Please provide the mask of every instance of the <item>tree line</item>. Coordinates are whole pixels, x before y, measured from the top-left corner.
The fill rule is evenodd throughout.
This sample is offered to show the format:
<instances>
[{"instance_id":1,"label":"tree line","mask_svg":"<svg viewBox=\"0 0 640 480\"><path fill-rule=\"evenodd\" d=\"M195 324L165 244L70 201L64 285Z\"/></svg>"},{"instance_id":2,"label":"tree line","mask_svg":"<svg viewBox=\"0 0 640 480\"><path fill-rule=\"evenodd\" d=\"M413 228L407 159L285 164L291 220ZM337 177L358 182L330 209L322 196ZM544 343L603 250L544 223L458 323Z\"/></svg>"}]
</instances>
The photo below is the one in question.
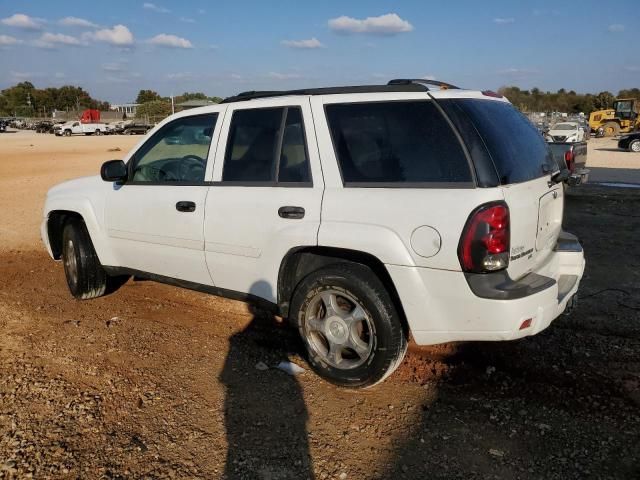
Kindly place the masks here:
<instances>
[{"instance_id":1,"label":"tree line","mask_svg":"<svg viewBox=\"0 0 640 480\"><path fill-rule=\"evenodd\" d=\"M640 89L636 88L620 90L617 96L607 90L596 94L579 94L572 90L560 89L556 92L544 92L537 88L529 90L523 90L515 86L507 86L499 89L499 93L505 96L518 108L524 112L550 112L583 113L588 114L593 111L611 108L616 98L633 98L640 99Z\"/></svg>"},{"instance_id":2,"label":"tree line","mask_svg":"<svg viewBox=\"0 0 640 480\"><path fill-rule=\"evenodd\" d=\"M65 111L74 110L80 110L89 108L103 110L108 110L110 106L109 102L93 99L90 94L80 87L68 85L57 88L52 87L40 89L36 88L31 82L26 81L0 91L0 116L7 116L29 117L38 116L50 116L52 111L57 110Z\"/></svg>"},{"instance_id":3,"label":"tree line","mask_svg":"<svg viewBox=\"0 0 640 480\"><path fill-rule=\"evenodd\" d=\"M163 97L153 90L140 90L137 96L135 103L139 104L137 111L137 117L144 117L155 118L167 116L171 113L171 97ZM186 92L181 95L175 96L173 100L175 106L183 102L191 100L202 100L209 101L213 103L219 103L223 99L219 97L210 97L201 92Z\"/></svg>"},{"instance_id":4,"label":"tree line","mask_svg":"<svg viewBox=\"0 0 640 480\"><path fill-rule=\"evenodd\" d=\"M53 110L71 111L89 108L108 110L110 106L109 102L95 99L81 87L69 85L56 88L52 87L39 89L30 82L26 81L0 91L0 116L49 116ZM640 98L640 88L621 90L615 95L607 90L594 94L579 94L572 90L567 91L563 88L555 92L543 91L537 88L523 90L516 86L506 86L499 89L499 93L505 96L523 112L549 112L554 111L572 113L589 113L595 110L611 108L616 98ZM144 89L139 91L135 103L139 103L138 116L157 117L168 116L171 112L171 97L164 97L152 90ZM175 105L189 100L205 100L217 103L221 101L220 97L212 97L200 92L186 92L173 98Z\"/></svg>"}]
</instances>

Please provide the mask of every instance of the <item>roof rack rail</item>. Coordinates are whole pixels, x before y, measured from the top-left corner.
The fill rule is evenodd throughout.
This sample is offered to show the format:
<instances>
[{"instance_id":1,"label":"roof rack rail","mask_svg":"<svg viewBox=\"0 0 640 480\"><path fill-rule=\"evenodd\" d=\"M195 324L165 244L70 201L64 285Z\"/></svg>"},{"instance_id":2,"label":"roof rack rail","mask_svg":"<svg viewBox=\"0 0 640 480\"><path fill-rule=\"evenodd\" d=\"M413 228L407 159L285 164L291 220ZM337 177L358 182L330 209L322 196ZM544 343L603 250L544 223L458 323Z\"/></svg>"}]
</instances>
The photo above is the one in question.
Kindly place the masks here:
<instances>
[{"instance_id":1,"label":"roof rack rail","mask_svg":"<svg viewBox=\"0 0 640 480\"><path fill-rule=\"evenodd\" d=\"M460 87L455 86L451 84L435 80L423 79L394 79L389 81L387 85L406 85L410 84L431 85L437 86L444 90L449 89L460 89Z\"/></svg>"},{"instance_id":2,"label":"roof rack rail","mask_svg":"<svg viewBox=\"0 0 640 480\"><path fill-rule=\"evenodd\" d=\"M231 103L263 98L296 95L324 95L339 94L362 93L401 92L424 92L429 89L423 84L408 82L383 85L368 85L318 88L291 90L275 91L246 91L230 97L225 98L221 103Z\"/></svg>"}]
</instances>

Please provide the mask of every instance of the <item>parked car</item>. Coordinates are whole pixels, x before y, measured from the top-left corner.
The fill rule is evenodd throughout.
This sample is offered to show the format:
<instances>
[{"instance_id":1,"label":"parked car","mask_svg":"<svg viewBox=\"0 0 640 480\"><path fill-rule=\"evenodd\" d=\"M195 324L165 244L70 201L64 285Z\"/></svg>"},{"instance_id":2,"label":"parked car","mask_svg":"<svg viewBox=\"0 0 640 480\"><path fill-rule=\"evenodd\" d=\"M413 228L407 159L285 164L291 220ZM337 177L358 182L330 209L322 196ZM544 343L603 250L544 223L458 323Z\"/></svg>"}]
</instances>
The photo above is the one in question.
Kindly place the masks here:
<instances>
[{"instance_id":1,"label":"parked car","mask_svg":"<svg viewBox=\"0 0 640 480\"><path fill-rule=\"evenodd\" d=\"M581 127L578 122L562 122L554 125L551 128L547 133L547 141L554 142L580 142L585 141L586 133L584 127Z\"/></svg>"},{"instance_id":2,"label":"parked car","mask_svg":"<svg viewBox=\"0 0 640 480\"><path fill-rule=\"evenodd\" d=\"M553 156L557 163L559 168L568 170L571 178L569 183L573 186L588 183L589 171L586 167L588 150L587 141L582 142L566 142L562 143L554 142L548 144Z\"/></svg>"},{"instance_id":3,"label":"parked car","mask_svg":"<svg viewBox=\"0 0 640 480\"><path fill-rule=\"evenodd\" d=\"M54 133L58 136L69 136L78 134L91 135L100 135L107 130L105 123L82 123L78 121L71 121L63 124L57 125L55 127Z\"/></svg>"},{"instance_id":4,"label":"parked car","mask_svg":"<svg viewBox=\"0 0 640 480\"><path fill-rule=\"evenodd\" d=\"M127 135L144 135L154 126L144 123L137 123L133 122L128 124L123 127L122 134Z\"/></svg>"},{"instance_id":5,"label":"parked car","mask_svg":"<svg viewBox=\"0 0 640 480\"><path fill-rule=\"evenodd\" d=\"M410 333L417 345L476 340L511 340L539 333L572 304L586 265L578 238L562 230L565 176L534 126L504 98L492 92L467 91L435 81L397 80L388 85L314 89L283 92L251 92L226 99L223 103L180 112L160 122L140 145L123 158L103 163L100 176L83 178L56 185L47 194L41 231L49 255L62 262L71 295L86 300L113 292L132 275L223 296L254 302L290 320L301 335L311 367L326 380L347 387L367 387L385 379L403 361Z\"/></svg>"},{"instance_id":6,"label":"parked car","mask_svg":"<svg viewBox=\"0 0 640 480\"><path fill-rule=\"evenodd\" d=\"M640 131L627 134L620 137L618 143L618 148L632 152L640 152Z\"/></svg>"},{"instance_id":7,"label":"parked car","mask_svg":"<svg viewBox=\"0 0 640 480\"><path fill-rule=\"evenodd\" d=\"M52 132L54 127L54 123L52 121L44 120L46 121L41 121L36 124L36 128L35 129L37 133L50 133Z\"/></svg>"}]
</instances>

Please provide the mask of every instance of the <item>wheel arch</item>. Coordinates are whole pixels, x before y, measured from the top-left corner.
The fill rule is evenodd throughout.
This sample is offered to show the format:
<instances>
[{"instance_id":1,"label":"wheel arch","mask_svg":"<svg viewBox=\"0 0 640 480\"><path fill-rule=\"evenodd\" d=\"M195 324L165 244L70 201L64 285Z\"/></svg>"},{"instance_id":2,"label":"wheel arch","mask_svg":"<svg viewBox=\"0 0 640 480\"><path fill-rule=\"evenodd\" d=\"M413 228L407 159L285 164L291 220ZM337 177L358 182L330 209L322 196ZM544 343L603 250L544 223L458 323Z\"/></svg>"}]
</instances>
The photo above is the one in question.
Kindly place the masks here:
<instances>
[{"instance_id":1,"label":"wheel arch","mask_svg":"<svg viewBox=\"0 0 640 480\"><path fill-rule=\"evenodd\" d=\"M47 225L47 233L52 255L55 260L59 260L61 258L62 250L62 237L65 224L72 219L77 219L86 224L85 220L81 214L75 211L67 210L53 210L48 214Z\"/></svg>"},{"instance_id":2,"label":"wheel arch","mask_svg":"<svg viewBox=\"0 0 640 480\"><path fill-rule=\"evenodd\" d=\"M277 287L277 299L279 311L283 317L288 317L291 300L295 289L306 276L317 270L327 266L339 263L353 263L363 265L372 270L382 283L391 297L401 319L406 336L409 332L409 329L403 306L393 281L383 262L373 254L358 250L321 246L304 246L290 249L281 262L278 274Z\"/></svg>"}]
</instances>

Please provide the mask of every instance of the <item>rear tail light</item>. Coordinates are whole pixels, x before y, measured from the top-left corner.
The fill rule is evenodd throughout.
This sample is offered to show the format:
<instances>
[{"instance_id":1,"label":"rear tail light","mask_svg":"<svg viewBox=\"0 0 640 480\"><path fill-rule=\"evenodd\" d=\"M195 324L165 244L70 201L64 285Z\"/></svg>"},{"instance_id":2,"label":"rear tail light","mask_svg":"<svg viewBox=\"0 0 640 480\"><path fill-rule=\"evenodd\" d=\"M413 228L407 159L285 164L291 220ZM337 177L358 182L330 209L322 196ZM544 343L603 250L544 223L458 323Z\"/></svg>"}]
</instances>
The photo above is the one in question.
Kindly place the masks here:
<instances>
[{"instance_id":1,"label":"rear tail light","mask_svg":"<svg viewBox=\"0 0 640 480\"><path fill-rule=\"evenodd\" d=\"M569 150L570 151L566 151L564 156L567 167L567 168L570 172L574 172L573 171L574 164L573 166L574 159L574 155L573 151Z\"/></svg>"},{"instance_id":2,"label":"rear tail light","mask_svg":"<svg viewBox=\"0 0 640 480\"><path fill-rule=\"evenodd\" d=\"M509 263L510 241L510 233L509 210L506 204L502 202L484 204L473 212L467 221L459 243L458 254L463 271L471 273L486 273L501 270L507 268Z\"/></svg>"}]
</instances>

